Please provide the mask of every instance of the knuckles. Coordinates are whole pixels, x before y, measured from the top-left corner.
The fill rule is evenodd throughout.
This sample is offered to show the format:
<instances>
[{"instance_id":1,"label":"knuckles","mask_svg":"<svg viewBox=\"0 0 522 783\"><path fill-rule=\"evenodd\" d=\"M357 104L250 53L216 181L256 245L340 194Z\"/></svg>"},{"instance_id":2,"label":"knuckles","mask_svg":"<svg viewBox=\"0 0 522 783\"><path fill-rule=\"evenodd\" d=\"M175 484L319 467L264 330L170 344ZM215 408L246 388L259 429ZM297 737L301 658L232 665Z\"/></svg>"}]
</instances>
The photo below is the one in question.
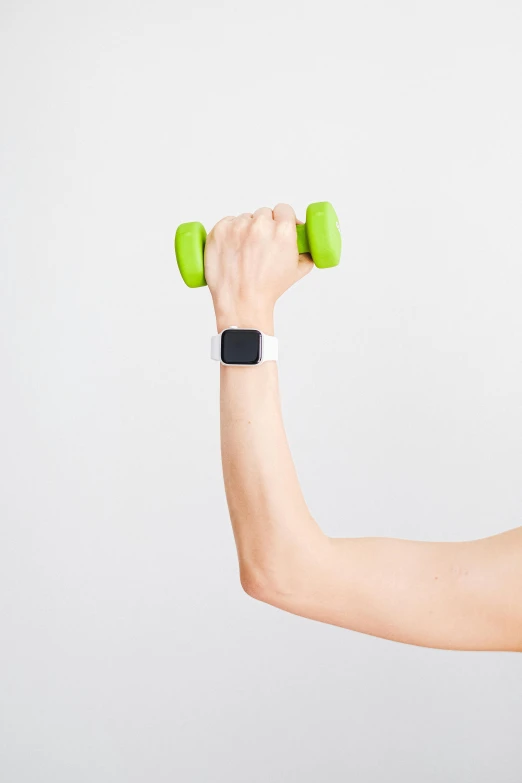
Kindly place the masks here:
<instances>
[{"instance_id":1,"label":"knuckles","mask_svg":"<svg viewBox=\"0 0 522 783\"><path fill-rule=\"evenodd\" d=\"M224 236L228 233L231 223L236 219L229 217L224 217L216 223L209 233L209 237L211 235L219 238Z\"/></svg>"},{"instance_id":2,"label":"knuckles","mask_svg":"<svg viewBox=\"0 0 522 783\"><path fill-rule=\"evenodd\" d=\"M218 240L220 244L226 243L228 237L236 246L238 242L246 241L250 238L254 240L272 237L278 237L283 240L291 236L295 238L295 226L290 220L280 220L274 221L272 217L263 213L252 216L245 214L234 217L225 217L216 223L209 233L207 239Z\"/></svg>"},{"instance_id":3,"label":"knuckles","mask_svg":"<svg viewBox=\"0 0 522 783\"><path fill-rule=\"evenodd\" d=\"M271 231L273 223L272 219L265 215L261 214L254 217L251 222L251 231L254 235L258 235L267 234Z\"/></svg>"},{"instance_id":4,"label":"knuckles","mask_svg":"<svg viewBox=\"0 0 522 783\"><path fill-rule=\"evenodd\" d=\"M295 225L287 220L282 221L278 221L276 224L276 231L280 234L284 236L291 235L295 235Z\"/></svg>"}]
</instances>

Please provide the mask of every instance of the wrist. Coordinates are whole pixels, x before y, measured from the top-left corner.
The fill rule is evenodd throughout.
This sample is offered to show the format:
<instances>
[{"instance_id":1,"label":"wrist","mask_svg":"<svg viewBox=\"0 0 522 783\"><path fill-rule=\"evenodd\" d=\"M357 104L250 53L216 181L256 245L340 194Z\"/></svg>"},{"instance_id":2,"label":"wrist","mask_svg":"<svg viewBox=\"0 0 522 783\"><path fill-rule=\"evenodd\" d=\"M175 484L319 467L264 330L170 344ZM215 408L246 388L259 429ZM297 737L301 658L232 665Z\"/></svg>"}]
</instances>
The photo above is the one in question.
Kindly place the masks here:
<instances>
[{"instance_id":1,"label":"wrist","mask_svg":"<svg viewBox=\"0 0 522 783\"><path fill-rule=\"evenodd\" d=\"M242 309L231 309L221 310L216 307L216 321L217 329L219 333L225 329L234 326L246 329L256 329L266 334L270 335L274 335L274 312L273 308L261 308L253 307Z\"/></svg>"}]
</instances>

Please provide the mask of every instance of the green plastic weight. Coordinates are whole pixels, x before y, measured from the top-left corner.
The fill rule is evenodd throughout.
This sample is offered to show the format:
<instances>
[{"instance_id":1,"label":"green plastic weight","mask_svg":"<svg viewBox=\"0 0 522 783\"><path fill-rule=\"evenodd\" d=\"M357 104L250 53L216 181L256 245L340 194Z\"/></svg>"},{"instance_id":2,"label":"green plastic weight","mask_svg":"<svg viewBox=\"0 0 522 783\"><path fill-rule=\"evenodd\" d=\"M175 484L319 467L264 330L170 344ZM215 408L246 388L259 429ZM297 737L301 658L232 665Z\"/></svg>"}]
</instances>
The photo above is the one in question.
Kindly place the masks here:
<instances>
[{"instance_id":1,"label":"green plastic weight","mask_svg":"<svg viewBox=\"0 0 522 783\"><path fill-rule=\"evenodd\" d=\"M335 267L339 264L341 253L341 237L339 223L333 206L328 202L316 202L308 206L306 213L306 223L296 225L297 245L299 253L310 253L315 264L319 268ZM179 225L175 235L174 246L178 266L182 277L187 286L194 288L206 286L204 271L204 249L207 234L203 225L198 222L187 222Z\"/></svg>"}]
</instances>

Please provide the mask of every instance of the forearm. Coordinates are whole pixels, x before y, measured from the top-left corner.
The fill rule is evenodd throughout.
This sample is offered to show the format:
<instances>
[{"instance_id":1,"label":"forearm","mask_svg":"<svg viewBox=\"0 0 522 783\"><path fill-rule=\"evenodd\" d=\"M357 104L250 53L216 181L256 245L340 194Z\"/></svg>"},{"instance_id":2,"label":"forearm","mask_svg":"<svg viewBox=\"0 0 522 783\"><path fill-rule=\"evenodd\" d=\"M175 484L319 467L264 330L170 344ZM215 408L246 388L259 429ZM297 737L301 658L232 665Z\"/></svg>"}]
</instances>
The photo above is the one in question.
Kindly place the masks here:
<instances>
[{"instance_id":1,"label":"forearm","mask_svg":"<svg viewBox=\"0 0 522 783\"><path fill-rule=\"evenodd\" d=\"M247 591L263 597L286 581L291 572L298 573L305 567L306 553L314 559L326 540L309 513L301 491L284 430L280 406L276 363L268 362L255 368L221 367L221 437L223 469L227 499L238 552L242 582Z\"/></svg>"}]
</instances>

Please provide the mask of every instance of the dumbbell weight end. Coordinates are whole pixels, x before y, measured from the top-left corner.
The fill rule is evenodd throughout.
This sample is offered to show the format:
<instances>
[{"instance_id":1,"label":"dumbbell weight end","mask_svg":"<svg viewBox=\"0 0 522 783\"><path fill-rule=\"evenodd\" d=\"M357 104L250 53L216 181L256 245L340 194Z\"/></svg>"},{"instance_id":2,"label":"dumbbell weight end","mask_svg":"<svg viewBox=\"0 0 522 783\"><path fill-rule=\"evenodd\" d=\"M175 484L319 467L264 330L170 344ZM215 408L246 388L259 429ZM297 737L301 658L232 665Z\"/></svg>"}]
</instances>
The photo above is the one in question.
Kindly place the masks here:
<instances>
[{"instance_id":1,"label":"dumbbell weight end","mask_svg":"<svg viewBox=\"0 0 522 783\"><path fill-rule=\"evenodd\" d=\"M204 270L204 250L207 234L203 225L199 222L189 222L180 224L176 231L174 243L174 248L179 270L184 281L188 287L193 288L202 287L206 285Z\"/></svg>"}]
</instances>

